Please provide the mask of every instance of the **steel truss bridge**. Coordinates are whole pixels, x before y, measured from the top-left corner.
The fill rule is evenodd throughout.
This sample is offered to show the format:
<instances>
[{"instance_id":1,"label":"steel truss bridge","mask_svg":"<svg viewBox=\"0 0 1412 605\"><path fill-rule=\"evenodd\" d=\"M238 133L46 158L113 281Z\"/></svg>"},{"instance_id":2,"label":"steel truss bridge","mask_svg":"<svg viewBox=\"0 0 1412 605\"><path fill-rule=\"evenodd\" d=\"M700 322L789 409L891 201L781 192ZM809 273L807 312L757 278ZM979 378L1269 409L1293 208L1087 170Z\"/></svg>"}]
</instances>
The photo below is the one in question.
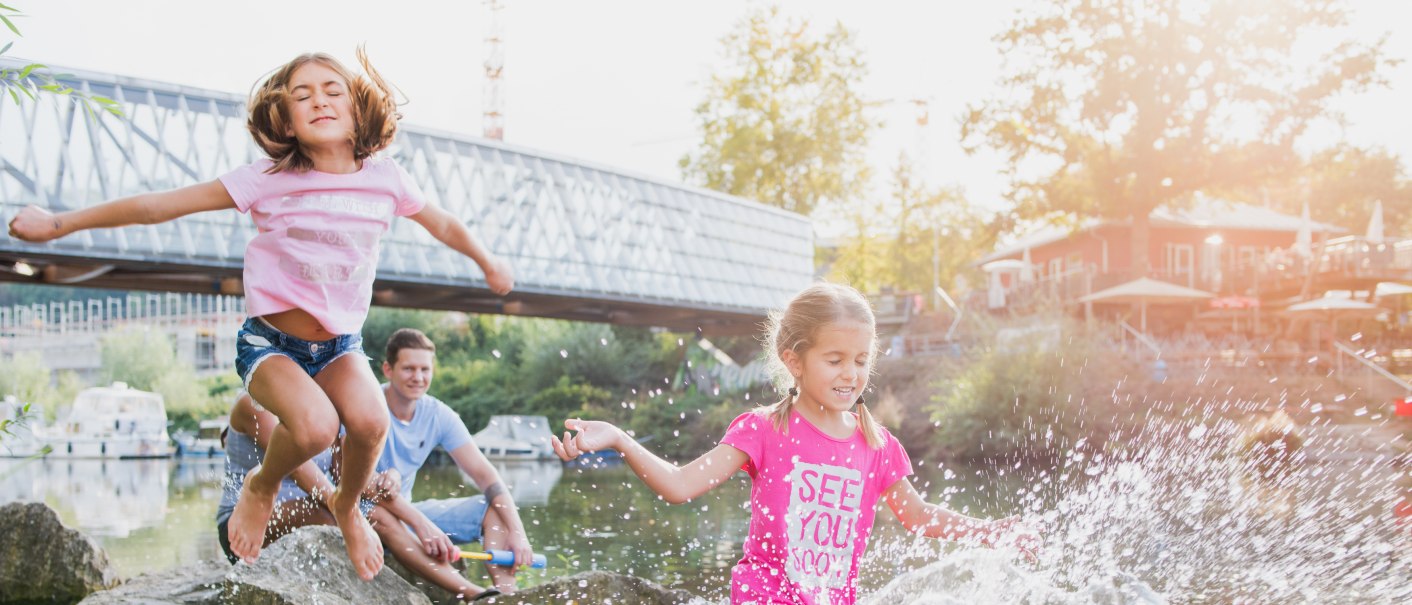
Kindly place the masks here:
<instances>
[{"instance_id":1,"label":"steel truss bridge","mask_svg":"<svg viewBox=\"0 0 1412 605\"><path fill-rule=\"evenodd\" d=\"M513 263L518 287L505 298L490 293L476 265L438 242L411 221L397 220L385 241L373 301L378 305L574 319L722 333L750 331L763 314L809 283L813 273L813 230L807 218L747 200L634 175L606 167L464 135L404 124L390 153L414 176L430 199L464 220L487 247ZM61 80L79 90L118 100L125 116L90 115L66 99L49 95L22 104L0 103L0 219L7 221L28 203L60 212L135 193L172 188L209 180L262 156L246 132L243 96L114 75L59 68ZM243 249L256 230L249 218L233 211L196 214L167 224L87 231L45 244L26 244L0 231L0 280L155 291L239 294ZM0 67L21 67L24 63L0 57Z\"/></svg>"}]
</instances>

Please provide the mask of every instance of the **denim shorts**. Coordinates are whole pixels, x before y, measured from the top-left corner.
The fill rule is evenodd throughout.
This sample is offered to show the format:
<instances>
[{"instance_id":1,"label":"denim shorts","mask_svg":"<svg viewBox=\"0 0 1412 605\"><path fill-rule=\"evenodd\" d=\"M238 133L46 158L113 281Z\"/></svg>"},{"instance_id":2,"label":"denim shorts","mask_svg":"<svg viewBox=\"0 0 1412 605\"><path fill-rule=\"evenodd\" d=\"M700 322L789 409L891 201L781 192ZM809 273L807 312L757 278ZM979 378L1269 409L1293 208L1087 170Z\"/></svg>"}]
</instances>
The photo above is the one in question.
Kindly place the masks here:
<instances>
[{"instance_id":1,"label":"denim shorts","mask_svg":"<svg viewBox=\"0 0 1412 605\"><path fill-rule=\"evenodd\" d=\"M483 495L475 496L414 502L414 506L451 539L453 543L458 544L480 541L482 534L482 526L488 505Z\"/></svg>"},{"instance_id":2,"label":"denim shorts","mask_svg":"<svg viewBox=\"0 0 1412 605\"><path fill-rule=\"evenodd\" d=\"M366 358L363 351L361 334L345 334L328 340L315 342L299 339L279 331L261 318L251 316L244 324L238 333L237 342L236 369L244 385L248 388L254 372L261 363L272 355L281 355L294 361L311 377L315 376L331 363L346 354L355 353Z\"/></svg>"}]
</instances>

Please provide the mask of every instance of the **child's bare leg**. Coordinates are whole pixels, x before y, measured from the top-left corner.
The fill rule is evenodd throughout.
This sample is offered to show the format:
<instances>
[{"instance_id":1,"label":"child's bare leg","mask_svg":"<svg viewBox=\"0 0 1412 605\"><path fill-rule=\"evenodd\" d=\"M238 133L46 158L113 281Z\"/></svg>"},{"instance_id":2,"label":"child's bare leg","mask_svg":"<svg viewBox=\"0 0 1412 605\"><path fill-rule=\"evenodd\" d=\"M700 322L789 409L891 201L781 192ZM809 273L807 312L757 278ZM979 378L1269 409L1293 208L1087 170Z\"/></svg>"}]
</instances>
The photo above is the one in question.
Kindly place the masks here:
<instances>
[{"instance_id":1,"label":"child's bare leg","mask_svg":"<svg viewBox=\"0 0 1412 605\"><path fill-rule=\"evenodd\" d=\"M494 505L488 505L482 525L482 546L487 551L494 549L506 549L508 544L508 526L503 520ZM510 594L516 591L515 575L511 572L513 568L486 563L485 567L491 577L494 588L505 594Z\"/></svg>"},{"instance_id":2,"label":"child's bare leg","mask_svg":"<svg viewBox=\"0 0 1412 605\"><path fill-rule=\"evenodd\" d=\"M372 476L376 462L380 455L388 429L389 413L380 387L363 357L350 354L337 359L324 368L315 378L333 404L346 431L341 452L341 478L331 501L333 514L343 534L350 559L361 578L368 581L374 578L383 566L383 553L376 534L358 509L361 492Z\"/></svg>"},{"instance_id":3,"label":"child's bare leg","mask_svg":"<svg viewBox=\"0 0 1412 605\"><path fill-rule=\"evenodd\" d=\"M468 600L480 594L484 589L472 583L455 568L443 561L428 556L416 536L406 528L396 516L382 507L376 507L369 517L375 530L390 554L411 572L419 576L464 600Z\"/></svg>"},{"instance_id":4,"label":"child's bare leg","mask_svg":"<svg viewBox=\"0 0 1412 605\"><path fill-rule=\"evenodd\" d=\"M248 563L254 561L259 555L281 481L293 470L330 445L338 431L338 416L328 398L314 381L292 361L282 356L271 356L258 367L248 387L253 398L281 420L274 428L262 464L251 470L246 478L229 523L229 534L232 552Z\"/></svg>"}]
</instances>

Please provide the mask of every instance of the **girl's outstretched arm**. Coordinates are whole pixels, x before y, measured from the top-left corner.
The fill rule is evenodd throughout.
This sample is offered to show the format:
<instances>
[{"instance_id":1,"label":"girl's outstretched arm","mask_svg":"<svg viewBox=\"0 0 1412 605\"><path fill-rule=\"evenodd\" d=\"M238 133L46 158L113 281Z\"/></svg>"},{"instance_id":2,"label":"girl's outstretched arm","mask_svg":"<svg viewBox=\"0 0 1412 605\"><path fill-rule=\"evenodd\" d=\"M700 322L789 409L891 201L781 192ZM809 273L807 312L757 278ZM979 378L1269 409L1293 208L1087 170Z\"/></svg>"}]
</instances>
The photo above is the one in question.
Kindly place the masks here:
<instances>
[{"instance_id":1,"label":"girl's outstretched arm","mask_svg":"<svg viewBox=\"0 0 1412 605\"><path fill-rule=\"evenodd\" d=\"M1038 545L1038 535L1019 526L1019 516L995 521L967 516L925 501L906 477L896 481L883 495L889 507L908 531L929 537L953 540L975 539L988 546L994 546L1002 538L1012 539L1013 543L1032 558Z\"/></svg>"},{"instance_id":2,"label":"girl's outstretched arm","mask_svg":"<svg viewBox=\"0 0 1412 605\"><path fill-rule=\"evenodd\" d=\"M465 225L444 209L428 204L410 218L422 226L434 237L449 247L472 259L481 269L485 275L487 284L495 294L504 295L511 291L514 285L513 275L508 263L486 250L476 239Z\"/></svg>"},{"instance_id":3,"label":"girl's outstretched arm","mask_svg":"<svg viewBox=\"0 0 1412 605\"><path fill-rule=\"evenodd\" d=\"M157 224L197 212L236 208L235 202L223 184L218 179L168 191L140 194L117 199L97 205L56 214L32 205L21 210L9 223L9 235L25 241L40 242L52 240L85 229L118 227L135 224Z\"/></svg>"},{"instance_id":4,"label":"girl's outstretched arm","mask_svg":"<svg viewBox=\"0 0 1412 605\"><path fill-rule=\"evenodd\" d=\"M571 436L567 431L562 441L556 436L551 436L555 452L565 461L572 460L582 453L606 449L616 449L641 480L666 501L672 504L684 503L703 494L729 478L747 462L749 456L734 447L722 444L683 467L679 467L653 454L617 427L607 422L572 419L565 421L565 427L578 433Z\"/></svg>"}]
</instances>

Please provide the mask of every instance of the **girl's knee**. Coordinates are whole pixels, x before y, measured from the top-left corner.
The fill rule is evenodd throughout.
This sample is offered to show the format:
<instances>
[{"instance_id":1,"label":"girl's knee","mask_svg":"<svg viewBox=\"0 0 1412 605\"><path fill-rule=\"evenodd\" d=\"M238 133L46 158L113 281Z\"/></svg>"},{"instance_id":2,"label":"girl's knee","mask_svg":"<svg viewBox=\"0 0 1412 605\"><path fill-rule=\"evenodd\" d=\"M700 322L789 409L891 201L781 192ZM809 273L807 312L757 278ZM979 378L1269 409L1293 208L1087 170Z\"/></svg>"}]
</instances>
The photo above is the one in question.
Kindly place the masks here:
<instances>
[{"instance_id":1,"label":"girl's knee","mask_svg":"<svg viewBox=\"0 0 1412 605\"><path fill-rule=\"evenodd\" d=\"M384 408L375 412L360 412L343 419L343 423L350 438L380 442L386 437L390 424L388 411Z\"/></svg>"},{"instance_id":2,"label":"girl's knee","mask_svg":"<svg viewBox=\"0 0 1412 605\"><path fill-rule=\"evenodd\" d=\"M296 422L288 422L284 424L301 450L316 453L330 447L338 436L339 428L339 422L336 414L311 414L301 418Z\"/></svg>"}]
</instances>

